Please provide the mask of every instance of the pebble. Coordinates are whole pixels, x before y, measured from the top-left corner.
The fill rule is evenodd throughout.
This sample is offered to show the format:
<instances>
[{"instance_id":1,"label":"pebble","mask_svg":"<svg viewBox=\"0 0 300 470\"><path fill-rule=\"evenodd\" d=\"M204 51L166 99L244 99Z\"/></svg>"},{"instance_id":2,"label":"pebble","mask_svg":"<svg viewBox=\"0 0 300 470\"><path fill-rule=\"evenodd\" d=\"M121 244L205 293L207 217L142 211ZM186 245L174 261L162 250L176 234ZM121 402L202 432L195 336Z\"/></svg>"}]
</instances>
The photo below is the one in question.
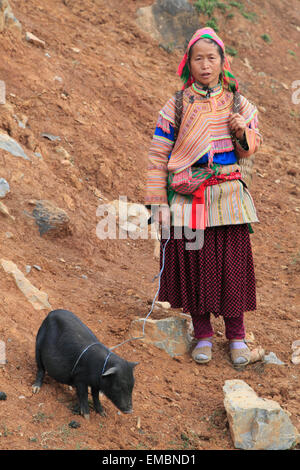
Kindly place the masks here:
<instances>
[{"instance_id":1,"label":"pebble","mask_svg":"<svg viewBox=\"0 0 300 470\"><path fill-rule=\"evenodd\" d=\"M10 188L9 184L4 178L0 178L0 198L4 198L7 194L9 191L10 193Z\"/></svg>"},{"instance_id":2,"label":"pebble","mask_svg":"<svg viewBox=\"0 0 300 470\"><path fill-rule=\"evenodd\" d=\"M39 47L44 48L45 48L46 43L33 34L29 32L26 32L25 37L26 41L27 41Z\"/></svg>"},{"instance_id":3,"label":"pebble","mask_svg":"<svg viewBox=\"0 0 300 470\"><path fill-rule=\"evenodd\" d=\"M7 396L5 392L0 391L0 400L4 400L3 401L7 399Z\"/></svg>"},{"instance_id":4,"label":"pebble","mask_svg":"<svg viewBox=\"0 0 300 470\"><path fill-rule=\"evenodd\" d=\"M78 422L74 420L72 421L67 425L70 427L75 429L80 427L81 426L79 422L78 424Z\"/></svg>"},{"instance_id":5,"label":"pebble","mask_svg":"<svg viewBox=\"0 0 300 470\"><path fill-rule=\"evenodd\" d=\"M284 362L277 358L276 354L274 352L270 352L269 354L264 356L264 362L270 364L284 365Z\"/></svg>"},{"instance_id":6,"label":"pebble","mask_svg":"<svg viewBox=\"0 0 300 470\"><path fill-rule=\"evenodd\" d=\"M51 134L47 133L42 133L41 136L48 139L52 141L61 141L61 138L59 136L55 136Z\"/></svg>"}]
</instances>

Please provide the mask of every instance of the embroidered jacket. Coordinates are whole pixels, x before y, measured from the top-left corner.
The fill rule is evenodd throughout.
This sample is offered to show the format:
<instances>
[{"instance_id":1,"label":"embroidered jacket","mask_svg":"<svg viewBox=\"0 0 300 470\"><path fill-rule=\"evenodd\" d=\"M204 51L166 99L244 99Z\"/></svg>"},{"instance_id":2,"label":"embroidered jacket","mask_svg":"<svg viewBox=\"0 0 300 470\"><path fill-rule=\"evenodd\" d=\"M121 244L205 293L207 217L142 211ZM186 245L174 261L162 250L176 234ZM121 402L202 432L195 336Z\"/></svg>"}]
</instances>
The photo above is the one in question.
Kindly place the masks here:
<instances>
[{"instance_id":1,"label":"embroidered jacket","mask_svg":"<svg viewBox=\"0 0 300 470\"><path fill-rule=\"evenodd\" d=\"M239 169L238 160L242 158L246 158L256 152L262 142L258 127L257 109L241 94L241 102L240 113L245 119L247 125L246 132L246 150L238 143L234 146L231 136L228 121L233 106L233 94L220 85L214 88L208 98L206 92L195 84L184 91L182 119L178 137L174 146L175 104L175 97L170 98L160 112L149 152L148 173L145 203L149 205L160 204L168 204L167 189L168 172L178 173L186 168L211 161L222 165L221 171L225 173ZM205 199L208 211L208 226L253 222L258 221L252 198L248 190L242 182L238 180L225 182L217 186L209 187L205 190ZM189 217L191 208L191 196L186 196L176 193L170 202L173 224L184 225Z\"/></svg>"}]
</instances>

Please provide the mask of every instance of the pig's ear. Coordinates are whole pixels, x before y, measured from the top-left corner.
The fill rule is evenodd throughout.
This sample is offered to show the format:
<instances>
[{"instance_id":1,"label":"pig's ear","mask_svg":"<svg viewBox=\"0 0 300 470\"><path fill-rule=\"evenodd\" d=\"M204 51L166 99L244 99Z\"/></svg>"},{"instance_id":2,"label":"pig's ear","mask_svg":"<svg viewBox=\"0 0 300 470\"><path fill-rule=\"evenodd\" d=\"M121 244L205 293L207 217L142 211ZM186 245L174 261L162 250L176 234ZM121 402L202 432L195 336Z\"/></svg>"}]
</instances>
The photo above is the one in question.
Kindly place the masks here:
<instances>
[{"instance_id":1,"label":"pig's ear","mask_svg":"<svg viewBox=\"0 0 300 470\"><path fill-rule=\"evenodd\" d=\"M114 374L117 370L117 368L116 367L112 367L110 368L101 375L104 376L108 376Z\"/></svg>"}]
</instances>

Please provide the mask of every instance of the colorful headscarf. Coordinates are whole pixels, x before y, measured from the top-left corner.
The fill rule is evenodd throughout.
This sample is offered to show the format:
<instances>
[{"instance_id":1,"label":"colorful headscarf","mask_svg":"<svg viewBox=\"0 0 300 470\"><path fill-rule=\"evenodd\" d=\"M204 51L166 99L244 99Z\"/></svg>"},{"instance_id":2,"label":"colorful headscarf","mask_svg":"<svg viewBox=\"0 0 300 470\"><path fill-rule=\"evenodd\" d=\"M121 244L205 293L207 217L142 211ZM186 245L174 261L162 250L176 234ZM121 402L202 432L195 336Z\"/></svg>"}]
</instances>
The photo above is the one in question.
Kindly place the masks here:
<instances>
[{"instance_id":1,"label":"colorful headscarf","mask_svg":"<svg viewBox=\"0 0 300 470\"><path fill-rule=\"evenodd\" d=\"M224 62L222 72L222 76L223 86L233 92L239 90L239 86L238 82L232 73L228 59L225 54L225 47L223 42L220 38L212 28L207 27L198 30L195 32L189 43L185 54L178 68L177 72L179 76L180 76L184 83L183 88L190 87L195 80L191 75L189 68L188 57L189 51L193 44L202 38L208 38L214 41L220 46L223 51L224 55Z\"/></svg>"}]
</instances>

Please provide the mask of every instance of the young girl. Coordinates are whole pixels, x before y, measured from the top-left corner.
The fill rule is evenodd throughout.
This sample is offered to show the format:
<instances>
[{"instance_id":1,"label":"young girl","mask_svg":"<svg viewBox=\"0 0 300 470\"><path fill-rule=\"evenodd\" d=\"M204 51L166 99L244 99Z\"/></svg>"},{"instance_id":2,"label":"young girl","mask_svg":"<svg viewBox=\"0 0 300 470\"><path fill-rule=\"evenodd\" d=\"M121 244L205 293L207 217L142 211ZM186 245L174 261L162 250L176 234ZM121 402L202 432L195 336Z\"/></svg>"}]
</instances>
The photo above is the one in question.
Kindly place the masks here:
<instances>
[{"instance_id":1,"label":"young girl","mask_svg":"<svg viewBox=\"0 0 300 470\"><path fill-rule=\"evenodd\" d=\"M204 28L197 31L190 41L178 71L184 83L181 110L181 124L176 139L178 112L175 96L169 99L160 112L149 153L146 205L152 209L155 219L164 227L169 226L169 239L165 249L165 266L162 273L159 300L169 302L173 308L180 308L191 314L195 337L199 340L191 355L197 363L206 363L211 359L213 331L209 315L223 316L226 336L229 341L230 353L233 363L246 365L250 359L250 351L245 343L244 312L254 310L256 305L255 277L249 231L251 223L258 221L252 198L241 175L238 162L256 152L262 142L258 127L257 110L246 98L239 94L238 83L231 71L225 52L224 44L212 28ZM191 240L186 229L192 230L196 237L200 233L204 234L203 241L198 248L188 249ZM235 97L239 97L239 112L232 112ZM161 267L163 261L161 248Z\"/></svg>"}]
</instances>

